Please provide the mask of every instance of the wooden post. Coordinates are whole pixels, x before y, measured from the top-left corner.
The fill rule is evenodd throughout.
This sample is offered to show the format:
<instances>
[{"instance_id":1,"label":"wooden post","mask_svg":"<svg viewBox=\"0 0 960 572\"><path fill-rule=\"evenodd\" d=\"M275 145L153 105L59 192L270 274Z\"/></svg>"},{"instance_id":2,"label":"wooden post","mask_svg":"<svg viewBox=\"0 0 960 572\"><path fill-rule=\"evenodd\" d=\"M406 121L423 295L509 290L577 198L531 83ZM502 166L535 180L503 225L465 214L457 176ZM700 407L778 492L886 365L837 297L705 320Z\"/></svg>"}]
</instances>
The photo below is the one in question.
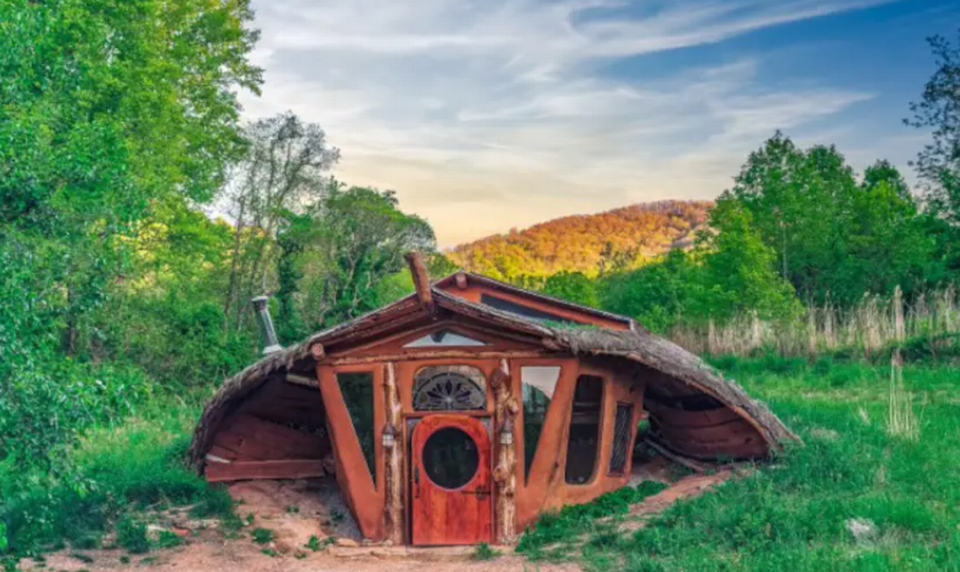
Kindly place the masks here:
<instances>
[{"instance_id":1,"label":"wooden post","mask_svg":"<svg viewBox=\"0 0 960 572\"><path fill-rule=\"evenodd\" d=\"M462 290L466 290L468 287L468 281L466 273L462 269L456 273L455 277L455 281L458 289Z\"/></svg>"},{"instance_id":2,"label":"wooden post","mask_svg":"<svg viewBox=\"0 0 960 572\"><path fill-rule=\"evenodd\" d=\"M401 426L401 416L402 408L396 378L395 365L387 362L384 388L386 423L384 429L384 452L385 458L384 479L385 493L384 516L384 532L386 544L403 545L404 531L402 487L403 449Z\"/></svg>"},{"instance_id":3,"label":"wooden post","mask_svg":"<svg viewBox=\"0 0 960 572\"><path fill-rule=\"evenodd\" d=\"M516 540L516 497L516 462L514 436L514 420L518 410L518 403L511 393L511 379L507 359L502 359L499 367L492 376L491 383L495 393L495 414L497 422L497 462L493 477L496 484L495 510L496 524L495 531L497 544L512 545Z\"/></svg>"},{"instance_id":4,"label":"wooden post","mask_svg":"<svg viewBox=\"0 0 960 572\"><path fill-rule=\"evenodd\" d=\"M417 252L410 252L405 255L405 259L408 265L416 291L420 306L429 313L433 313L435 309L434 303L432 299L432 292L427 271L421 254Z\"/></svg>"}]
</instances>

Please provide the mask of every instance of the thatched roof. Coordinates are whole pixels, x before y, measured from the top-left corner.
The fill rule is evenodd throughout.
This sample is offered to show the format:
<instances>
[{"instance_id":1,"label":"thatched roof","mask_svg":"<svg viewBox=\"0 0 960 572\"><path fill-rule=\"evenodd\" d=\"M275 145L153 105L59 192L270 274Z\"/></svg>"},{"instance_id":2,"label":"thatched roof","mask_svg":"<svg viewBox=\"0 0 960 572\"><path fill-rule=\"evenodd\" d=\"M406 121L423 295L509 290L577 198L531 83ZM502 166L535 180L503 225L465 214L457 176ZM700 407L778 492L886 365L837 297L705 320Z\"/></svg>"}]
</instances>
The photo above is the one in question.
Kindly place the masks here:
<instances>
[{"instance_id":1,"label":"thatched roof","mask_svg":"<svg viewBox=\"0 0 960 572\"><path fill-rule=\"evenodd\" d=\"M581 356L606 357L637 364L661 374L656 383L690 393L705 394L731 409L753 426L771 448L797 438L765 405L750 398L737 383L726 379L699 358L681 347L636 325L630 330L555 327L455 296L435 287L430 287L433 303L429 309L420 305L416 295L407 296L381 309L314 335L298 344L266 357L225 381L205 408L196 430L190 452L192 461L199 463L208 449L219 424L235 405L273 376L296 372L313 372L315 363L310 347L320 343L326 348L372 339L389 331L398 331L407 324L448 318L455 315L525 336L549 350Z\"/></svg>"}]
</instances>

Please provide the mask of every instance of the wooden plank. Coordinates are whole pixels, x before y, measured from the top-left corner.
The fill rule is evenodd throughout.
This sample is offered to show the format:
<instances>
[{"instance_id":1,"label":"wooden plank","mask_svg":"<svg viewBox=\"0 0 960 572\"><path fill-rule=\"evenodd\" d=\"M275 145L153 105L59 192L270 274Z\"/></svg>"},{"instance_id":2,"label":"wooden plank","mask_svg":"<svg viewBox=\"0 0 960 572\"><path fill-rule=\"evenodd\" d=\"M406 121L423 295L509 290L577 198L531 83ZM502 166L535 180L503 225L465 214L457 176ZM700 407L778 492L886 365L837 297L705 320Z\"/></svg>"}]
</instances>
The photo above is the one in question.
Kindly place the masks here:
<instances>
[{"instance_id":1,"label":"wooden plank","mask_svg":"<svg viewBox=\"0 0 960 572\"><path fill-rule=\"evenodd\" d=\"M655 418L657 431L670 438L685 439L695 441L712 441L753 436L760 436L753 426L742 420L737 420L724 424L707 427L679 427L661 423Z\"/></svg>"},{"instance_id":2,"label":"wooden plank","mask_svg":"<svg viewBox=\"0 0 960 572\"><path fill-rule=\"evenodd\" d=\"M253 460L249 459L241 458L236 452L214 444L210 449L207 454L212 456L230 461L239 460Z\"/></svg>"},{"instance_id":3,"label":"wooden plank","mask_svg":"<svg viewBox=\"0 0 960 572\"><path fill-rule=\"evenodd\" d=\"M735 420L742 419L739 415L728 407L722 407L715 409L699 411L689 411L677 409L648 398L644 403L644 407L650 411L656 417L663 420L673 426L684 426L693 427L712 426Z\"/></svg>"},{"instance_id":4,"label":"wooden plank","mask_svg":"<svg viewBox=\"0 0 960 572\"><path fill-rule=\"evenodd\" d=\"M322 413L305 409L287 407L281 404L272 404L266 403L251 409L246 412L270 422L282 424L291 423L307 430L314 431L325 428L325 419Z\"/></svg>"},{"instance_id":5,"label":"wooden plank","mask_svg":"<svg viewBox=\"0 0 960 572\"><path fill-rule=\"evenodd\" d=\"M295 479L321 477L326 475L323 461L319 459L296 459L290 460L255 461L225 463L211 462L207 463L205 471L206 479L210 482L221 482L241 480L274 479Z\"/></svg>"},{"instance_id":6,"label":"wooden plank","mask_svg":"<svg viewBox=\"0 0 960 572\"><path fill-rule=\"evenodd\" d=\"M278 451L284 452L284 456L275 458L308 458L321 457L327 452L322 450L321 439L319 435L302 432L265 421L261 421L261 425L256 430L252 437L259 442L267 445Z\"/></svg>"},{"instance_id":7,"label":"wooden plank","mask_svg":"<svg viewBox=\"0 0 960 572\"><path fill-rule=\"evenodd\" d=\"M233 451L242 456L258 460L322 457L326 453L322 435L310 434L269 422L249 414L240 414L229 420L215 438L215 444Z\"/></svg>"},{"instance_id":8,"label":"wooden plank","mask_svg":"<svg viewBox=\"0 0 960 572\"><path fill-rule=\"evenodd\" d=\"M550 352L523 350L479 351L451 350L420 350L413 348L401 353L364 356L347 356L328 360L327 364L335 366L344 365L355 365L371 363L437 359L497 359L504 358L511 359L548 357L554 354Z\"/></svg>"}]
</instances>

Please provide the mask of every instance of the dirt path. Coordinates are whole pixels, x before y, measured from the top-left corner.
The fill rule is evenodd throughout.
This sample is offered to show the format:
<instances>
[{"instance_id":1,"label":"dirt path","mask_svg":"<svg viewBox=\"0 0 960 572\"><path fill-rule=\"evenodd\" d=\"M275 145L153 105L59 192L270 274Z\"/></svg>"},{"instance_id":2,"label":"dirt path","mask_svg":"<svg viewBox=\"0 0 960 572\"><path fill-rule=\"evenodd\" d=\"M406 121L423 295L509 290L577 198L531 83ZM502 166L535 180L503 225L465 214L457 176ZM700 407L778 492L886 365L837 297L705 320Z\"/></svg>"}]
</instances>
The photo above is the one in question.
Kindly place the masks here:
<instances>
[{"instance_id":1,"label":"dirt path","mask_svg":"<svg viewBox=\"0 0 960 572\"><path fill-rule=\"evenodd\" d=\"M300 559L290 556L271 557L263 554L248 539L218 543L199 542L175 549L157 551L145 557L133 557L129 563L120 562L121 551L86 551L95 561L86 563L62 552L47 558L45 570L88 571L93 572L143 569L159 572L378 572L386 571L395 572L573 572L581 570L574 563L561 565L531 563L519 556L505 555L494 560L481 562L472 560L469 553L443 550L423 550L405 554L386 551L361 551L355 556L339 556L336 551L311 553ZM41 570L37 568L24 567L25 570Z\"/></svg>"},{"instance_id":2,"label":"dirt path","mask_svg":"<svg viewBox=\"0 0 960 572\"><path fill-rule=\"evenodd\" d=\"M359 534L335 488L323 483L302 481L272 482L237 483L231 487L231 493L239 501L238 512L249 524L234 538L226 540L214 521L200 522L190 520L183 509L175 509L163 514L154 528L176 531L183 536L185 544L176 548L155 550L146 555L128 555L122 550L61 551L47 556L45 562L22 561L21 570L78 572L83 571L95 572L145 570L161 572L383 572L572 572L580 570L576 563L552 564L530 562L509 552L489 561L474 560L474 547L456 547L429 549L401 547L367 547L358 545ZM670 487L634 506L619 527L627 532L645 526L649 519L680 499L696 496L742 473L746 469L724 469L711 474L693 474L674 480L668 477L669 467L666 463L651 463L635 476L637 480L673 481ZM254 543L250 535L255 528L270 529L274 540L262 545ZM337 542L317 552L305 547L312 536Z\"/></svg>"}]
</instances>

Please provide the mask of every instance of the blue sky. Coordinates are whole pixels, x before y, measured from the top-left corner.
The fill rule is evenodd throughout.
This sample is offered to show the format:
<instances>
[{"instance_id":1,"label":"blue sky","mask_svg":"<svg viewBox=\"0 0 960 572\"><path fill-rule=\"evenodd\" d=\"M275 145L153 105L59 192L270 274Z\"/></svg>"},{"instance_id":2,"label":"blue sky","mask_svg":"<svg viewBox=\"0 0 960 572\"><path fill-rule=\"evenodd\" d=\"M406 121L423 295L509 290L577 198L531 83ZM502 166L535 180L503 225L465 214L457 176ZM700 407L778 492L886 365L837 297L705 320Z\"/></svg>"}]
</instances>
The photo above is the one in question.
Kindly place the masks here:
<instances>
[{"instance_id":1,"label":"blue sky","mask_svg":"<svg viewBox=\"0 0 960 572\"><path fill-rule=\"evenodd\" d=\"M564 215L602 211L631 203L664 199L711 199L727 188L749 152L780 128L800 144L835 143L859 172L877 158L888 158L910 175L908 163L926 140L926 134L901 124L935 67L924 38L937 33L955 40L960 23L960 2L939 0L407 0L253 0L263 37L253 59L266 70L263 97L242 97L248 119L290 110L321 125L343 156L335 174L347 183L397 190L403 209L428 218L445 246Z\"/></svg>"}]
</instances>

